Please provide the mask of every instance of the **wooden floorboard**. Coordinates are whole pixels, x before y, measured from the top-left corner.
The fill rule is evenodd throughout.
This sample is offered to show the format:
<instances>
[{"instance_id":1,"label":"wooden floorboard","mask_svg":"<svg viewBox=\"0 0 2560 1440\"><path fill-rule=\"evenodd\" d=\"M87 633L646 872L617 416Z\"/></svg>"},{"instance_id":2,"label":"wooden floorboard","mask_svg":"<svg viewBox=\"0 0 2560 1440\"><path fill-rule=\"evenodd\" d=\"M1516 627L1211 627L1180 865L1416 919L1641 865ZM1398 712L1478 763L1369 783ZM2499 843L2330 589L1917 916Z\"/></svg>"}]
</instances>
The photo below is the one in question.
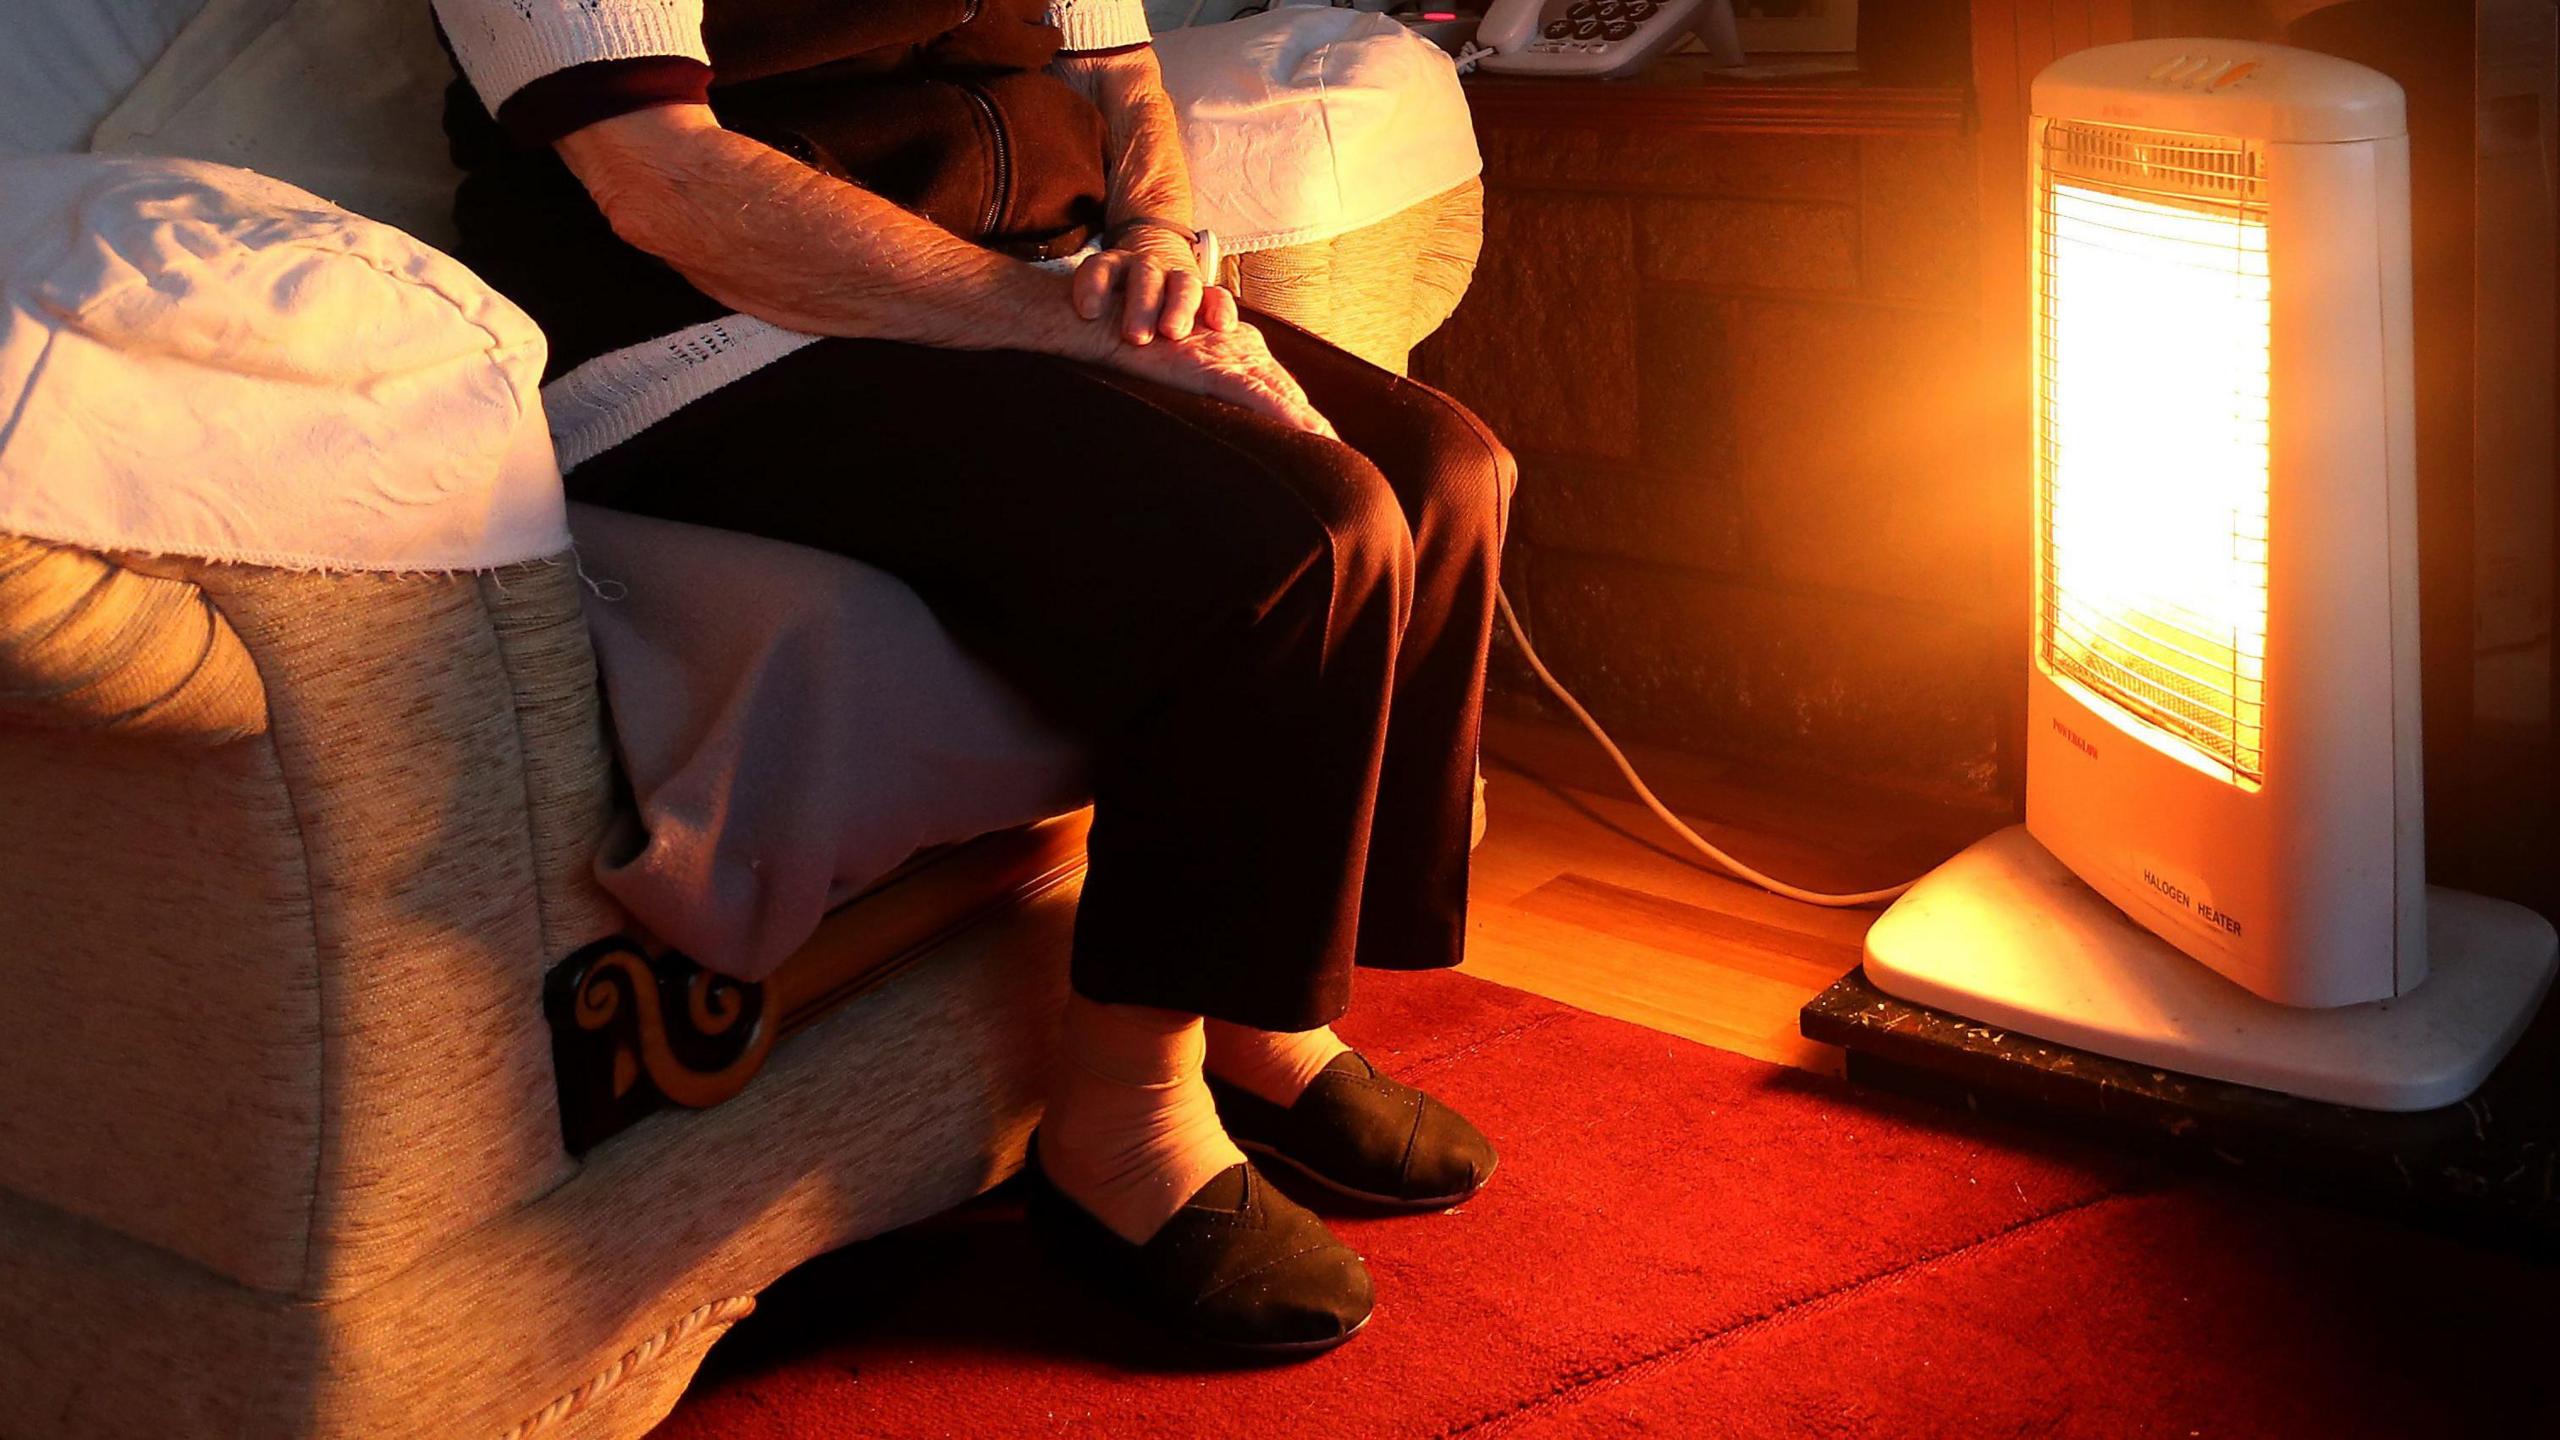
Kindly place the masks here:
<instances>
[{"instance_id":1,"label":"wooden floorboard","mask_svg":"<svg viewBox=\"0 0 2560 1440\"><path fill-rule=\"evenodd\" d=\"M1711 871L1632 798L1596 748L1577 731L1517 721L1487 727L1488 834L1475 857L1467 970L1475 976L1764 1060L1830 1074L1840 1070L1839 1052L1797 1034L1797 1009L1857 963L1874 910L1828 909L1783 898ZM1637 752L1638 767L1690 825L1744 860L1796 885L1827 890L1867 889L1910 878L2008 818L1998 810L1918 801L1823 780L1673 754Z\"/></svg>"}]
</instances>

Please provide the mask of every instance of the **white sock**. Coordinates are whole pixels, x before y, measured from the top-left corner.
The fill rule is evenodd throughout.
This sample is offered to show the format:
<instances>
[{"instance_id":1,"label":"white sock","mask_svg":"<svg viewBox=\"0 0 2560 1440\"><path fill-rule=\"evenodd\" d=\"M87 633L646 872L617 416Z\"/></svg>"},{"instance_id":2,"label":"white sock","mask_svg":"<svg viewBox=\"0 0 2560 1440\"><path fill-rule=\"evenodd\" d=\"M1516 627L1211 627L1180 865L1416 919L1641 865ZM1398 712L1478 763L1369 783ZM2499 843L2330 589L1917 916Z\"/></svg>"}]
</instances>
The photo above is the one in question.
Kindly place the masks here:
<instances>
[{"instance_id":1,"label":"white sock","mask_svg":"<svg viewBox=\"0 0 2560 1440\"><path fill-rule=\"evenodd\" d=\"M1257 1030L1213 1019L1206 1021L1207 1068L1221 1079L1283 1108L1294 1104L1309 1082L1337 1057L1351 1049L1326 1026L1298 1033Z\"/></svg>"},{"instance_id":2,"label":"white sock","mask_svg":"<svg viewBox=\"0 0 2560 1440\"><path fill-rule=\"evenodd\" d=\"M1222 1129L1201 1072L1205 1043L1199 1016L1135 1006L1102 1005L1071 994L1066 1009L1060 1058L1040 1133L1040 1166L1057 1187L1125 1240L1143 1244L1209 1180L1245 1159Z\"/></svg>"}]
</instances>

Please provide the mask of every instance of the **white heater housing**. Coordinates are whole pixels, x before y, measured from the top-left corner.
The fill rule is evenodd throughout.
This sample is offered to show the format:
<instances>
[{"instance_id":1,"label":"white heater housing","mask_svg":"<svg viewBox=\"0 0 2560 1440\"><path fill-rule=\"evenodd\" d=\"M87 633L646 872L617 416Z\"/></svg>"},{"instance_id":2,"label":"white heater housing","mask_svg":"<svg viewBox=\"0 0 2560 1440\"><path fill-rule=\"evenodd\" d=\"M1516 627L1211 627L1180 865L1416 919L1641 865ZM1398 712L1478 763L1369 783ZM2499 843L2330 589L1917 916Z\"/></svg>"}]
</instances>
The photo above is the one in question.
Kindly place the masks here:
<instances>
[{"instance_id":1,"label":"white heater housing","mask_svg":"<svg viewBox=\"0 0 2560 1440\"><path fill-rule=\"evenodd\" d=\"M2376 1109L2426 1109L2467 1096L2514 1043L2550 986L2557 947L2551 924L2519 906L2425 886L2421 789L2409 158L2402 91L2373 70L2297 49L2219 40L2162 40L2088 49L2053 64L2033 85L2036 516L2026 824L1985 839L1915 885L1868 933L1865 968L1886 992L2005 1028L2159 1067Z\"/></svg>"},{"instance_id":2,"label":"white heater housing","mask_svg":"<svg viewBox=\"0 0 2560 1440\"><path fill-rule=\"evenodd\" d=\"M2257 994L2288 1004L2337 1007L2412 990L2426 977L2417 654L2416 517L2408 142L2400 87L2365 67L2295 49L2221 42L2161 41L2101 47L2058 60L2033 86L2038 451L2035 621L2027 751L2029 832L2092 887L2182 950Z\"/></svg>"}]
</instances>

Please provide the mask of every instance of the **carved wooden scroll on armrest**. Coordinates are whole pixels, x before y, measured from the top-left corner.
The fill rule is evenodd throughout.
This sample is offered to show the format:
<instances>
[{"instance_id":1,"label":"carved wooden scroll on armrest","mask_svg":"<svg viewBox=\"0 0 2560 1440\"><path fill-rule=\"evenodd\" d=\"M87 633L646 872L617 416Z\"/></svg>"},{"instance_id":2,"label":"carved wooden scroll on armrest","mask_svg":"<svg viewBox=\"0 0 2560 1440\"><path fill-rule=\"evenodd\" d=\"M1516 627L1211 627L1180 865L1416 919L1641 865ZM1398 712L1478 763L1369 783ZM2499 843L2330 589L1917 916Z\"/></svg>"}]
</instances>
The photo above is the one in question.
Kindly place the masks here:
<instances>
[{"instance_id":1,"label":"carved wooden scroll on armrest","mask_svg":"<svg viewBox=\"0 0 2560 1440\"><path fill-rule=\"evenodd\" d=\"M676 951L652 955L626 935L589 944L554 969L546 982L545 1006L552 1033L565 1145L573 1155L584 1151L666 1103L703 1109L734 1097L760 1069L777 1035L768 983L750 984L712 973Z\"/></svg>"},{"instance_id":2,"label":"carved wooden scroll on armrest","mask_svg":"<svg viewBox=\"0 0 2560 1440\"><path fill-rule=\"evenodd\" d=\"M1081 811L923 856L829 916L812 938L767 980L753 984L713 973L677 951L651 951L628 935L589 944L552 968L544 985L565 1143L579 1155L664 1106L705 1109L734 1097L760 1072L775 1043L914 962L988 913L1044 892L1081 871L1090 812Z\"/></svg>"}]
</instances>

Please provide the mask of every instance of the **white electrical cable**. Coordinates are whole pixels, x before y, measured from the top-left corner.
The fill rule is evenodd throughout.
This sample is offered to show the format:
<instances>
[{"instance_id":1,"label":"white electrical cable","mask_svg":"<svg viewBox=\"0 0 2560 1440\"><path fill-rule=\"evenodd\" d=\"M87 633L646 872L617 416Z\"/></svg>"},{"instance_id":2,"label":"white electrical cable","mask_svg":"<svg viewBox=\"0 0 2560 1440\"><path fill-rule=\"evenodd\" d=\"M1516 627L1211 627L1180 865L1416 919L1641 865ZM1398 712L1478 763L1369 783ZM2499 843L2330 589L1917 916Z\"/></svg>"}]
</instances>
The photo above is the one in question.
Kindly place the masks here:
<instances>
[{"instance_id":1,"label":"white electrical cable","mask_svg":"<svg viewBox=\"0 0 2560 1440\"><path fill-rule=\"evenodd\" d=\"M1917 881L1908 881L1885 888L1848 894L1817 892L1789 885L1738 860L1707 840L1672 812L1652 791L1623 752L1586 708L1556 679L1536 653L1504 590L1497 586L1497 603L1501 616L1536 678L1575 718L1608 755L1644 805L1685 842L1732 875L1786 898L1826 908L1852 908L1882 904L1900 896Z\"/></svg>"}]
</instances>

